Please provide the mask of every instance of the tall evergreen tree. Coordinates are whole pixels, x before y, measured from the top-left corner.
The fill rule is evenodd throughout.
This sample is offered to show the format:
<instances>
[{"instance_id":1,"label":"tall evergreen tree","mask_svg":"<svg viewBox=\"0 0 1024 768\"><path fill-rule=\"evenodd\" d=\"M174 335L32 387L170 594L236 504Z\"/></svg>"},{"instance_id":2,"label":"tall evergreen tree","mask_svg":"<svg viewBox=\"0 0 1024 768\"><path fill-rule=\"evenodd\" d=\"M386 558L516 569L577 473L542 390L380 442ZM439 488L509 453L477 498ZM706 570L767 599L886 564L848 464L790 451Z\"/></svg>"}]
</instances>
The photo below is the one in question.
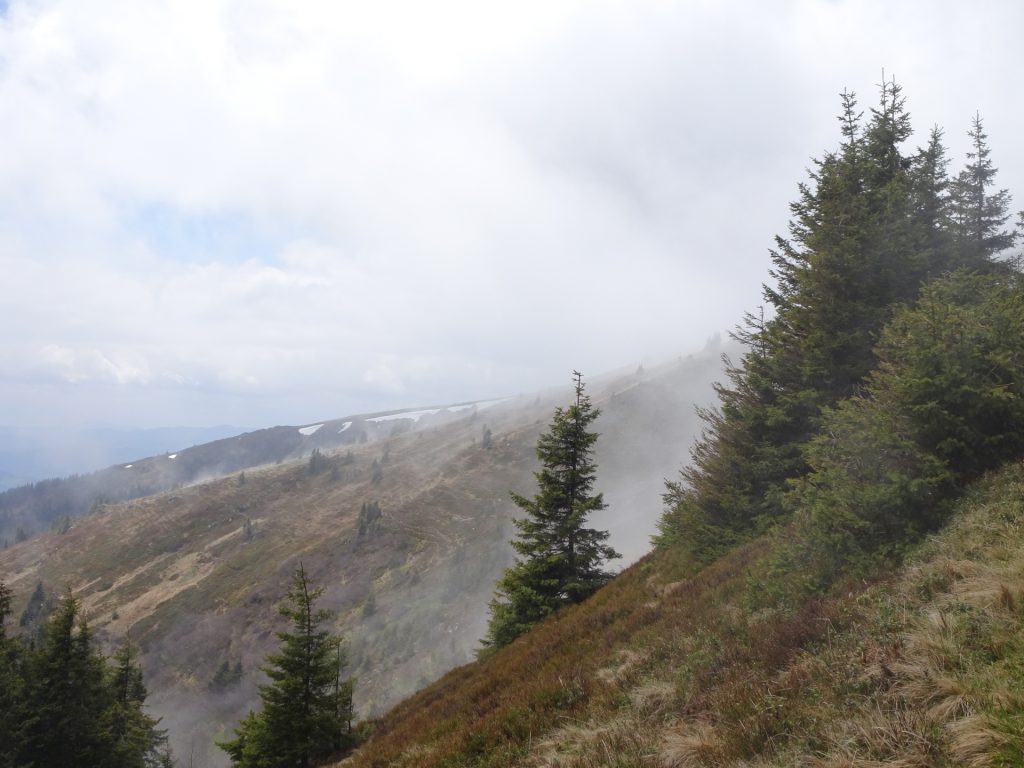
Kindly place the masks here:
<instances>
[{"instance_id":1,"label":"tall evergreen tree","mask_svg":"<svg viewBox=\"0 0 1024 768\"><path fill-rule=\"evenodd\" d=\"M539 489L531 500L513 492L512 501L528 515L515 521L519 537L511 543L520 559L498 581L496 598L492 601L488 635L482 642L486 650L506 645L536 623L565 605L580 602L606 583L611 575L603 567L606 561L620 556L606 543L608 532L585 527L588 515L605 507L602 493L592 493L597 469L591 455L599 434L590 431L590 426L600 413L585 393L581 374L575 372L575 402L566 409L557 408L548 431L539 438L535 452L544 467L534 475Z\"/></svg>"},{"instance_id":2,"label":"tall evergreen tree","mask_svg":"<svg viewBox=\"0 0 1024 768\"><path fill-rule=\"evenodd\" d=\"M5 745L0 751L0 768L14 768L18 765L24 746L26 712L25 707L24 672L22 668L24 658L19 641L6 635L5 623L11 614L11 591L4 582L0 580L0 745Z\"/></svg>"},{"instance_id":3,"label":"tall evergreen tree","mask_svg":"<svg viewBox=\"0 0 1024 768\"><path fill-rule=\"evenodd\" d=\"M291 623L291 631L277 633L281 643L279 652L268 657L264 670L271 682L259 688L263 709L260 713L250 712L236 730L236 739L219 745L230 755L233 765L248 768L306 768L352 746L351 717L352 683L341 678L345 660L339 648L340 639L323 627L332 615L329 611L315 608L315 603L322 594L323 588L313 588L301 563L294 575L286 603L278 609Z\"/></svg>"},{"instance_id":4,"label":"tall evergreen tree","mask_svg":"<svg viewBox=\"0 0 1024 768\"><path fill-rule=\"evenodd\" d=\"M934 132L928 150L914 158L905 157L900 148L912 131L901 90L893 80L881 85L879 102L864 125L853 94L842 94L841 141L838 150L817 161L809 183L801 184L792 212L789 238L778 238L772 256L774 285L763 288L774 317L763 323L747 315L747 325L734 335L748 347L740 364L727 368L728 382L718 387L719 408L703 411L706 429L679 481L668 485L665 514L660 524L659 543L686 540L693 551L710 557L732 542L772 523L789 512L784 498L791 481L807 474L806 447L820 426L823 410L856 393L876 361L874 346L894 307L914 300L923 281L938 270L960 267L965 259L948 248L944 157L940 132Z\"/></svg>"},{"instance_id":5,"label":"tall evergreen tree","mask_svg":"<svg viewBox=\"0 0 1024 768\"><path fill-rule=\"evenodd\" d=\"M141 670L134 661L131 645L126 642L110 665L95 646L77 600L69 591L42 629L42 639L28 642L22 637L8 638L3 625L10 612L10 590L0 581L0 746L0 768L39 766L91 766L95 768L167 768L174 765L164 733L156 728L157 722L142 712L146 695Z\"/></svg>"},{"instance_id":6,"label":"tall evergreen tree","mask_svg":"<svg viewBox=\"0 0 1024 768\"><path fill-rule=\"evenodd\" d=\"M106 764L112 746L100 720L110 702L110 692L106 685L104 660L93 647L87 623L81 618L79 601L68 591L47 626L43 645L34 660L29 698L35 719L29 730L29 753L36 764L56 768L71 768L84 765L101 766Z\"/></svg>"},{"instance_id":7,"label":"tall evergreen tree","mask_svg":"<svg viewBox=\"0 0 1024 768\"><path fill-rule=\"evenodd\" d=\"M838 578L866 573L884 562L893 563L924 534L940 525L958 488L989 470L1021 457L1024 446L1024 277L1007 269L983 273L961 270L925 284L915 306L899 308L878 341L879 364L869 377L862 393L827 411L823 428L809 444L807 455L813 471L793 485L790 501L796 517L784 547L783 568L796 570L805 585L818 590Z\"/></svg>"},{"instance_id":8,"label":"tall evergreen tree","mask_svg":"<svg viewBox=\"0 0 1024 768\"><path fill-rule=\"evenodd\" d=\"M990 191L997 169L993 166L980 114L975 114L969 134L972 146L967 155L968 165L956 178L951 186L951 204L954 234L962 262L974 269L985 265L991 257L1013 246L1017 234L1003 228L1009 219L1010 196L1008 190Z\"/></svg>"},{"instance_id":9,"label":"tall evergreen tree","mask_svg":"<svg viewBox=\"0 0 1024 768\"><path fill-rule=\"evenodd\" d=\"M157 728L159 721L145 714L143 708L147 693L141 669L135 659L134 649L129 634L115 654L109 673L110 703L103 715L103 727L110 744L111 754L107 764L113 768L146 768L153 765L160 765L167 753L165 734Z\"/></svg>"},{"instance_id":10,"label":"tall evergreen tree","mask_svg":"<svg viewBox=\"0 0 1024 768\"><path fill-rule=\"evenodd\" d=\"M916 236L915 248L922 254L923 261L930 267L930 276L935 277L953 267L953 252L951 241L949 185L947 149L943 143L943 130L937 126L932 127L926 147L919 149L914 159L911 171L913 198L912 218Z\"/></svg>"}]
</instances>

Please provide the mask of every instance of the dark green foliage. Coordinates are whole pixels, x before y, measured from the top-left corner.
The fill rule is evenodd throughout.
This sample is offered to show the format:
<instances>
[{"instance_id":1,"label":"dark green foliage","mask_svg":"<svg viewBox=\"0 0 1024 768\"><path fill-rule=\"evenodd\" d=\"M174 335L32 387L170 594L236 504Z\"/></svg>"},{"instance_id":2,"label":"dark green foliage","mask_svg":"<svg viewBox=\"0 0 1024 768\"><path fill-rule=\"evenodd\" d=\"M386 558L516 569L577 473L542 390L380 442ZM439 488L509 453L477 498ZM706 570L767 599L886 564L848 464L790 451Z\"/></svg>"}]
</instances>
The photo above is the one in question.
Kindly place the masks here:
<instances>
[{"instance_id":1,"label":"dark green foliage","mask_svg":"<svg viewBox=\"0 0 1024 768\"><path fill-rule=\"evenodd\" d=\"M374 500L369 502L364 502L361 507L358 519L358 535L360 538L372 535L378 530L381 513L380 506L378 501Z\"/></svg>"},{"instance_id":2,"label":"dark green foliage","mask_svg":"<svg viewBox=\"0 0 1024 768\"><path fill-rule=\"evenodd\" d=\"M892 561L926 532L937 528L956 489L986 471L1024 455L1024 277L1007 271L987 274L960 272L926 285L916 307L899 310L878 343L879 365L870 378L864 395L849 399L826 415L822 431L809 444L807 456L813 471L795 485L790 501L796 512L796 528L785 556L808 577L810 588L824 586L840 574L863 573L880 562Z\"/></svg>"},{"instance_id":3,"label":"dark green foliage","mask_svg":"<svg viewBox=\"0 0 1024 768\"><path fill-rule=\"evenodd\" d=\"M330 612L316 609L315 604L323 589L313 589L301 564L294 574L286 603L278 610L291 621L291 631L277 633L281 643L279 652L268 657L264 671L271 681L260 687L262 712L252 712L240 723L234 740L219 744L229 755L233 765L248 768L278 768L307 767L344 752L353 745L352 720L352 682L341 678L347 662L339 638L323 627L331 617Z\"/></svg>"},{"instance_id":4,"label":"dark green foliage","mask_svg":"<svg viewBox=\"0 0 1024 768\"><path fill-rule=\"evenodd\" d=\"M959 273L926 286L916 308L900 311L882 338L878 351L883 360L875 387L891 390L898 408L914 421L920 444L947 465L960 484L975 478L982 472L1024 454L1024 281L1019 273L1008 272L985 275Z\"/></svg>"},{"instance_id":5,"label":"dark green foliage","mask_svg":"<svg viewBox=\"0 0 1024 768\"><path fill-rule=\"evenodd\" d=\"M235 685L241 680L243 673L241 661L237 661L232 665L226 658L218 667L211 681L209 686L211 690L223 690Z\"/></svg>"},{"instance_id":6,"label":"dark green foliage","mask_svg":"<svg viewBox=\"0 0 1024 768\"><path fill-rule=\"evenodd\" d=\"M33 661L29 699L34 720L28 731L28 752L40 764L50 766L100 765L111 750L111 741L103 732L100 715L114 702L111 693L105 686L103 662L94 649L88 627L80 618L79 602L69 593L59 605L47 628L43 645Z\"/></svg>"},{"instance_id":7,"label":"dark green foliage","mask_svg":"<svg viewBox=\"0 0 1024 768\"><path fill-rule=\"evenodd\" d=\"M157 729L157 721L143 713L146 691L130 642L126 641L111 661L104 659L96 648L77 601L69 592L57 606L38 643L8 636L4 625L10 614L10 590L0 581L0 746L0 768L32 766L66 768L89 765L98 768L142 768L173 765L164 732Z\"/></svg>"},{"instance_id":8,"label":"dark green foliage","mask_svg":"<svg viewBox=\"0 0 1024 768\"><path fill-rule=\"evenodd\" d=\"M309 474L313 476L325 473L335 466L334 462L323 454L319 449L314 449L309 457L307 469Z\"/></svg>"},{"instance_id":9,"label":"dark green foliage","mask_svg":"<svg viewBox=\"0 0 1024 768\"><path fill-rule=\"evenodd\" d=\"M42 582L38 581L19 619L19 625L28 637L41 640L45 633L47 620L55 608L56 604L52 596L46 591Z\"/></svg>"},{"instance_id":10,"label":"dark green foliage","mask_svg":"<svg viewBox=\"0 0 1024 768\"><path fill-rule=\"evenodd\" d=\"M371 468L371 484L374 486L378 486L382 480L383 476L383 472L381 464L377 459L374 459Z\"/></svg>"},{"instance_id":11,"label":"dark green foliage","mask_svg":"<svg viewBox=\"0 0 1024 768\"><path fill-rule=\"evenodd\" d=\"M5 745L0 751L0 768L13 768L18 764L17 759L25 740L24 731L28 714L25 708L25 672L23 668L25 655L20 644L6 634L6 622L11 613L11 592L4 582L0 581L0 745Z\"/></svg>"},{"instance_id":12,"label":"dark green foliage","mask_svg":"<svg viewBox=\"0 0 1024 768\"><path fill-rule=\"evenodd\" d=\"M964 264L977 268L982 267L990 257L1011 247L1016 239L1016 234L1003 228L1009 218L1010 195L1007 190L990 191L996 171L992 163L980 115L975 115L968 135L971 140L971 150L967 155L969 163L950 185L950 204L954 239Z\"/></svg>"},{"instance_id":13,"label":"dark green foliage","mask_svg":"<svg viewBox=\"0 0 1024 768\"><path fill-rule=\"evenodd\" d=\"M114 664L109 673L109 686L111 690L111 702L102 719L103 729L111 743L111 757L107 765L128 768L145 768L155 764L159 765L169 756L165 732L156 729L159 721L143 713L143 707L147 694L141 670L135 661L130 636L126 639L113 658Z\"/></svg>"},{"instance_id":14,"label":"dark green foliage","mask_svg":"<svg viewBox=\"0 0 1024 768\"><path fill-rule=\"evenodd\" d=\"M901 413L892 411L883 393L848 399L826 415L826 428L808 444L808 454L813 470L798 482L789 500L796 512L794 528L786 530L790 542L781 555L787 570L799 575L805 589L822 589L843 575L850 576L869 572L880 563L893 563L920 535L935 528L952 480L944 464L918 445L913 422Z\"/></svg>"},{"instance_id":15,"label":"dark green foliage","mask_svg":"<svg viewBox=\"0 0 1024 768\"><path fill-rule=\"evenodd\" d=\"M914 248L918 250L925 263L930 264L932 276L937 276L950 269L959 261L952 244L950 213L948 166L945 147L942 142L943 132L938 126L934 126L929 135L929 141L926 147L918 150L911 170L912 200L912 225L914 229Z\"/></svg>"},{"instance_id":16,"label":"dark green foliage","mask_svg":"<svg viewBox=\"0 0 1024 768\"><path fill-rule=\"evenodd\" d=\"M748 347L740 364L727 368L728 383L718 386L719 407L701 412L707 428L693 451L693 462L667 490L657 544L681 543L700 559L711 559L733 544L786 519L792 507L786 500L790 484L809 473L808 452L827 411L858 392L877 362L876 344L897 306L915 301L923 281L949 270L964 267L994 269L990 258L1013 241L1000 233L1008 202L1005 193L987 194L993 173L979 120L974 122L972 164L950 185L941 130L933 129L927 147L908 157L900 151L911 130L900 88L893 81L882 84L880 102L863 126L852 94L843 93L840 148L815 164L810 183L801 185L787 239L779 238L772 256L774 286L765 286L765 296L774 314L769 320L750 314L734 336Z\"/></svg>"},{"instance_id":17,"label":"dark green foliage","mask_svg":"<svg viewBox=\"0 0 1024 768\"><path fill-rule=\"evenodd\" d=\"M606 560L620 556L606 543L608 532L584 527L589 514L605 507L602 494L592 492L597 470L591 456L598 435L588 429L599 414L585 394L580 374L576 373L576 402L567 409L557 408L548 431L539 438L536 451L543 468L535 474L539 490L531 500L513 492L512 501L528 515L515 521L519 537L511 543L521 560L506 571L497 584L497 596L492 602L487 638L482 642L486 650L506 645L533 625L565 605L580 602L606 583L611 575L602 568Z\"/></svg>"}]
</instances>

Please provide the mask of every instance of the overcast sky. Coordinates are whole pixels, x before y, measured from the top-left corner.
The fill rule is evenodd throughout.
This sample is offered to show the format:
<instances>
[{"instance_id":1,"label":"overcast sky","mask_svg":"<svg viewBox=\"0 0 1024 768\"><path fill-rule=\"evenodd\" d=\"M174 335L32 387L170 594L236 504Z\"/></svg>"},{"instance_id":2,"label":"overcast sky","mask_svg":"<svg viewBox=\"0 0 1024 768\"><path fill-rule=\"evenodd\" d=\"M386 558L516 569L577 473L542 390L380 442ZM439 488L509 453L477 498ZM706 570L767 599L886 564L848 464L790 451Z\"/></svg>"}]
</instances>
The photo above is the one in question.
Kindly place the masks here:
<instances>
[{"instance_id":1,"label":"overcast sky","mask_svg":"<svg viewBox=\"0 0 1024 768\"><path fill-rule=\"evenodd\" d=\"M496 397L567 382L573 367L589 373L692 352L758 304L773 236L785 232L789 205L811 159L837 146L838 93L848 87L870 108L883 68L904 86L919 145L933 123L942 125L957 165L963 156L970 117L980 109L1003 185L1024 208L1023 4L1018 2L480 2L304 2L293 0L0 0L0 424L176 425L304 423L355 412Z\"/></svg>"}]
</instances>

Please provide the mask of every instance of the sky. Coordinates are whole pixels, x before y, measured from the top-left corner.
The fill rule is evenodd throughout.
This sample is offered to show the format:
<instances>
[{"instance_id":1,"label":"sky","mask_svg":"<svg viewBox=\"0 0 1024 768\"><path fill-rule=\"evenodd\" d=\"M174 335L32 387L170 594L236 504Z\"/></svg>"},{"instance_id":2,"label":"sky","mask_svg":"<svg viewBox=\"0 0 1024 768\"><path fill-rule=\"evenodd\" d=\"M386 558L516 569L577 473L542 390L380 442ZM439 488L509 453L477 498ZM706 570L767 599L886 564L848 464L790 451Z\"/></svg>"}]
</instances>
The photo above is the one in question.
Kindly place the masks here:
<instances>
[{"instance_id":1,"label":"sky","mask_svg":"<svg viewBox=\"0 0 1024 768\"><path fill-rule=\"evenodd\" d=\"M839 92L853 90L868 110L884 72L902 84L916 132L906 151L923 143L932 124L943 126L956 170L968 146L965 133L976 110L982 114L1002 186L1024 199L1024 110L1020 97L1024 4L1016 2L671 2L654 0L362 2L286 0L0 0L0 425L136 427L301 424L358 412L494 398L567 383L573 369L594 373L693 352L759 304L774 235L785 234L791 203L813 160L838 145Z\"/></svg>"}]
</instances>

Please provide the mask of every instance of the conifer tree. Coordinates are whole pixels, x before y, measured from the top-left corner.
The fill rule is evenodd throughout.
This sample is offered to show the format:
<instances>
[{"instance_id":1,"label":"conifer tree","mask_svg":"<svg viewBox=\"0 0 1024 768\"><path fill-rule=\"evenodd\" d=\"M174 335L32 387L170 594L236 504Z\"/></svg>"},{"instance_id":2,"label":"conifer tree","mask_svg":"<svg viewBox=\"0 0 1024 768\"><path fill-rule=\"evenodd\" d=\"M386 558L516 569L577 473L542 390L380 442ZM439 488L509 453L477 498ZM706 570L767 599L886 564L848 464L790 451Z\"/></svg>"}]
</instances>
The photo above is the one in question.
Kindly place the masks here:
<instances>
[{"instance_id":1,"label":"conifer tree","mask_svg":"<svg viewBox=\"0 0 1024 768\"><path fill-rule=\"evenodd\" d=\"M600 413L585 394L581 374L575 372L575 402L566 409L557 408L548 431L539 438L535 452L544 467L534 475L539 489L531 500L513 492L512 501L528 515L514 521L519 535L511 544L522 559L506 571L497 584L497 597L492 601L488 635L482 642L486 650L502 647L562 606L583 601L611 577L603 567L606 561L620 556L606 543L609 533L585 527L588 514L605 508L602 493L593 493L597 467L591 458L598 434L588 430Z\"/></svg>"},{"instance_id":2,"label":"conifer tree","mask_svg":"<svg viewBox=\"0 0 1024 768\"><path fill-rule=\"evenodd\" d=\"M823 410L856 393L876 362L875 345L895 306L915 300L921 284L935 272L979 263L950 247L946 182L941 132L933 132L929 148L915 158L905 157L900 148L910 134L910 122L899 85L889 80L881 85L879 102L864 127L852 93L842 94L841 147L817 162L809 183L800 185L788 239L779 238L773 255L772 284L763 289L774 316L760 323L748 314L745 328L733 335L748 347L740 363L727 368L728 382L717 387L720 407L702 412L707 428L693 451L693 464L682 472L680 480L667 486L665 514L659 525L658 544L685 541L693 552L710 558L733 542L771 525L789 512L784 499L791 482L807 473L806 447L821 425ZM974 153L983 167L988 153L978 124ZM997 241L990 240L979 255L986 260Z\"/></svg>"},{"instance_id":3,"label":"conifer tree","mask_svg":"<svg viewBox=\"0 0 1024 768\"><path fill-rule=\"evenodd\" d=\"M110 744L111 754L108 764L113 768L146 768L151 765L160 764L161 754L166 754L166 735L156 727L159 721L145 714L143 707L147 694L141 669L137 664L130 636L127 636L115 655L109 677L111 701L103 717L103 727Z\"/></svg>"},{"instance_id":4,"label":"conifer tree","mask_svg":"<svg viewBox=\"0 0 1024 768\"><path fill-rule=\"evenodd\" d=\"M931 277L936 277L953 266L953 250L951 244L949 186L947 150L943 143L943 130L937 126L932 127L926 147L919 149L913 161L911 172L913 196L913 221L916 237L915 247L929 266Z\"/></svg>"},{"instance_id":5,"label":"conifer tree","mask_svg":"<svg viewBox=\"0 0 1024 768\"><path fill-rule=\"evenodd\" d=\"M110 664L95 647L77 600L69 591L43 629L41 639L26 642L23 637L8 637L3 625L10 612L10 590L0 581L0 764L0 768L39 766L91 766L95 768L171 768L173 762L164 732L157 729L157 721L143 713L146 690L130 644L127 640Z\"/></svg>"},{"instance_id":6,"label":"conifer tree","mask_svg":"<svg viewBox=\"0 0 1024 768\"><path fill-rule=\"evenodd\" d=\"M954 234L961 258L966 265L975 268L982 266L993 256L1013 246L1017 233L1003 229L1009 218L1010 195L1006 189L990 192L997 171L990 158L990 151L980 115L976 113L968 135L971 140L971 150L967 153L968 165L956 178L951 186L951 203Z\"/></svg>"},{"instance_id":7,"label":"conifer tree","mask_svg":"<svg viewBox=\"0 0 1024 768\"><path fill-rule=\"evenodd\" d=\"M91 634L85 621L81 618L79 601L68 591L48 624L43 644L33 663L30 699L34 720L29 727L28 751L35 764L61 768L85 765L101 766L107 762L111 749L109 738L102 725L101 717L110 702L110 692L105 683L105 662L92 645Z\"/></svg>"},{"instance_id":8,"label":"conifer tree","mask_svg":"<svg viewBox=\"0 0 1024 768\"><path fill-rule=\"evenodd\" d=\"M333 615L328 611L314 608L324 589L312 587L301 563L293 576L286 603L278 609L291 623L291 631L277 633L281 643L279 652L268 657L264 670L271 682L259 688L263 709L260 713L250 712L235 731L237 739L219 744L229 755L233 765L245 768L306 768L352 746L351 717L352 683L342 679L345 658L339 647L340 639L323 626Z\"/></svg>"},{"instance_id":9,"label":"conifer tree","mask_svg":"<svg viewBox=\"0 0 1024 768\"><path fill-rule=\"evenodd\" d=\"M0 768L14 768L18 763L18 757L22 752L24 745L24 724L25 720L24 703L25 692L22 665L24 657L16 639L7 636L5 625L7 619L11 614L11 591L4 582L0 580L0 744L5 745L0 751Z\"/></svg>"}]
</instances>

